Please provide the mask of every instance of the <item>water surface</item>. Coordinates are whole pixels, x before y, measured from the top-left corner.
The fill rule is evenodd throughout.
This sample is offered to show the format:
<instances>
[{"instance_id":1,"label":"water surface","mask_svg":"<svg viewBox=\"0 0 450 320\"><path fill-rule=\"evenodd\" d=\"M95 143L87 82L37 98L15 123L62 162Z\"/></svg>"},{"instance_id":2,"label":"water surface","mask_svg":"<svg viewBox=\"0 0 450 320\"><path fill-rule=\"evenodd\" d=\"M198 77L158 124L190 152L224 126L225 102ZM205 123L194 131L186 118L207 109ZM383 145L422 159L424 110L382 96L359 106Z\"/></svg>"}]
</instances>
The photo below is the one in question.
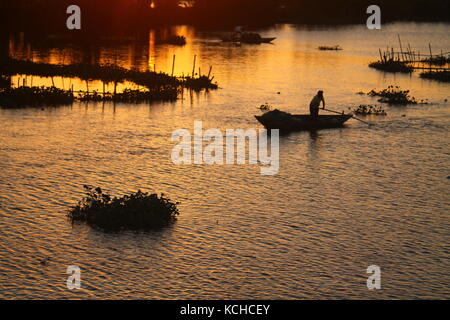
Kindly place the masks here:
<instances>
[{"instance_id":1,"label":"water surface","mask_svg":"<svg viewBox=\"0 0 450 320\"><path fill-rule=\"evenodd\" d=\"M103 63L116 62L127 68L152 69L171 72L173 53L176 57L175 74L192 73L193 56L197 54L197 64L205 74L211 64L221 89L207 93L184 93L183 99L171 104L134 105L102 103L76 103L68 107L0 111L0 297L8 299L27 298L257 299L396 298L449 298L450 289L449 234L449 129L450 125L449 84L420 79L417 75L386 74L366 67L368 63L377 58L379 48L397 45L397 34L416 51L427 52L429 41L436 52L450 49L450 24L384 24L382 31L369 31L363 26L318 28L284 25L261 31L262 35L278 37L273 45L242 45L222 44L211 34L180 26L176 32L188 36L186 47L153 44L151 32L148 44L98 45L93 55L76 49L38 49L19 36L10 41L9 50L11 56L55 63L83 61L89 58ZM307 112L309 101L318 89L324 89L328 108L343 110L377 100L355 92L385 88L389 85L400 85L418 99L429 99L430 104L404 107L386 107L389 116L366 118L377 123L371 127L352 119L345 128L292 134L280 138L280 172L272 176L262 176L257 165L206 165L174 166L170 160L172 131L178 128L193 129L193 120L203 120L205 128L261 128L253 116L261 113L257 107L266 102L284 110L297 113ZM82 197L82 184L98 185L114 194L122 194L140 189L163 192L181 203L179 220L173 227L159 232L106 234L82 225L70 225L64 213ZM377 264L382 269L382 290L369 291L366 286L366 267ZM76 292L66 289L66 268L70 265L80 266L82 274L82 288ZM317 50L318 45L337 45L345 49L338 52ZM51 84L51 79L34 78L34 84ZM51 258L47 267L39 263L45 256ZM74 86L84 89L84 83L73 79ZM56 85L63 86L62 79L55 77Z\"/></svg>"}]
</instances>

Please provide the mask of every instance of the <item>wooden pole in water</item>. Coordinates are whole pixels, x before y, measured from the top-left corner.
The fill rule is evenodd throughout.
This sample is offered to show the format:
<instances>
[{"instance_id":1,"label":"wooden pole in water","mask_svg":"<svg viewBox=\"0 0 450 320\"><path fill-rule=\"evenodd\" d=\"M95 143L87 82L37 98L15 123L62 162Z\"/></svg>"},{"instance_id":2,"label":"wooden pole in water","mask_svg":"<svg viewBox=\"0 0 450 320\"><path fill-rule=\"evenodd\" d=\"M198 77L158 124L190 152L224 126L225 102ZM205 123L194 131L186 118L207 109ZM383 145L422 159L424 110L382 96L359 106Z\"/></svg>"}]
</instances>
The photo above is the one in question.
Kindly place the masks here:
<instances>
[{"instance_id":1,"label":"wooden pole in water","mask_svg":"<svg viewBox=\"0 0 450 320\"><path fill-rule=\"evenodd\" d=\"M54 86L55 88L53 76L51 78L53 88Z\"/></svg>"},{"instance_id":2,"label":"wooden pole in water","mask_svg":"<svg viewBox=\"0 0 450 320\"><path fill-rule=\"evenodd\" d=\"M195 71L196 57L196 55L194 55L193 68L192 73L192 77L194 77Z\"/></svg>"},{"instance_id":3,"label":"wooden pole in water","mask_svg":"<svg viewBox=\"0 0 450 320\"><path fill-rule=\"evenodd\" d=\"M429 42L430 59L431 60L433 55L432 54L431 45Z\"/></svg>"},{"instance_id":4,"label":"wooden pole in water","mask_svg":"<svg viewBox=\"0 0 450 320\"><path fill-rule=\"evenodd\" d=\"M173 57L172 72L171 76L172 74L172 77L174 73L175 61L175 57L176 57L174 53Z\"/></svg>"},{"instance_id":5,"label":"wooden pole in water","mask_svg":"<svg viewBox=\"0 0 450 320\"><path fill-rule=\"evenodd\" d=\"M383 58L382 55L381 50L379 47L380 61L383 62ZM208 77L209 79L209 75L208 73Z\"/></svg>"},{"instance_id":6,"label":"wooden pole in water","mask_svg":"<svg viewBox=\"0 0 450 320\"><path fill-rule=\"evenodd\" d=\"M199 74L198 75L200 79L201 76L201 68L199 66Z\"/></svg>"},{"instance_id":7,"label":"wooden pole in water","mask_svg":"<svg viewBox=\"0 0 450 320\"><path fill-rule=\"evenodd\" d=\"M212 70L212 66L210 66L208 74L207 78L208 76L208 80L209 78ZM381 52L380 50L380 54L381 56Z\"/></svg>"},{"instance_id":8,"label":"wooden pole in water","mask_svg":"<svg viewBox=\"0 0 450 320\"><path fill-rule=\"evenodd\" d=\"M402 45L399 33L398 35L398 39L399 41L401 54L403 59L404 59L403 50L402 49Z\"/></svg>"}]
</instances>

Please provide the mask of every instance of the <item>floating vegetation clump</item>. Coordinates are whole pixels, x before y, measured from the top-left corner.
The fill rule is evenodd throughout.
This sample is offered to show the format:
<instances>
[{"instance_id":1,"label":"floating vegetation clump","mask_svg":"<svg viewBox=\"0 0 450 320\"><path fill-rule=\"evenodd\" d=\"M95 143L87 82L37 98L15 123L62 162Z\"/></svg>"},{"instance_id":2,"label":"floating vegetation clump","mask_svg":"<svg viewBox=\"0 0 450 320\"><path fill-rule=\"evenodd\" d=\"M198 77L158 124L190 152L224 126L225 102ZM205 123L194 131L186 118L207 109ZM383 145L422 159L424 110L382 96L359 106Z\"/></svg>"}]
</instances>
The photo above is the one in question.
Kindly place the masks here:
<instances>
[{"instance_id":1,"label":"floating vegetation clump","mask_svg":"<svg viewBox=\"0 0 450 320\"><path fill-rule=\"evenodd\" d=\"M331 50L329 51L333 50L337 51L344 50L338 45L334 45L336 46L319 46L318 49L324 51Z\"/></svg>"},{"instance_id":2,"label":"floating vegetation clump","mask_svg":"<svg viewBox=\"0 0 450 320\"><path fill-rule=\"evenodd\" d=\"M383 116L387 115L386 111L380 106L368 105L360 105L359 107L353 110L354 114L361 115L378 115Z\"/></svg>"},{"instance_id":3,"label":"floating vegetation clump","mask_svg":"<svg viewBox=\"0 0 450 320\"><path fill-rule=\"evenodd\" d=\"M272 109L272 105L271 107L268 103L266 103L262 105L258 108L262 111L270 111Z\"/></svg>"},{"instance_id":4,"label":"floating vegetation clump","mask_svg":"<svg viewBox=\"0 0 450 320\"><path fill-rule=\"evenodd\" d=\"M111 101L127 103L156 102L154 101L174 101L177 99L179 91L176 87L167 87L165 88L159 88L151 90L143 90L124 89L123 92L114 94L106 93L108 94L100 94L99 92L95 91L87 93L83 92L78 95L77 99L81 101Z\"/></svg>"},{"instance_id":5,"label":"floating vegetation clump","mask_svg":"<svg viewBox=\"0 0 450 320\"><path fill-rule=\"evenodd\" d=\"M373 62L369 64L369 67L388 72L392 72L397 73L395 72L408 73L412 73L414 69L413 67L402 61L391 59L387 60L384 60Z\"/></svg>"},{"instance_id":6,"label":"floating vegetation clump","mask_svg":"<svg viewBox=\"0 0 450 320\"><path fill-rule=\"evenodd\" d=\"M420 74L421 79L422 78L431 79L443 82L450 82L450 71L430 71L428 72L424 72Z\"/></svg>"},{"instance_id":7,"label":"floating vegetation clump","mask_svg":"<svg viewBox=\"0 0 450 320\"><path fill-rule=\"evenodd\" d=\"M155 102L156 101L176 101L181 90L177 87L169 86L156 88L145 90L140 90L124 89L123 92L113 94L109 93L100 94L98 91L88 92L79 92L76 97L71 90L65 90L54 87L32 87L22 86L17 88L12 88L0 89L0 106L6 108L17 108L41 106L54 106L70 104L75 100L84 101L110 101L128 103Z\"/></svg>"},{"instance_id":8,"label":"floating vegetation clump","mask_svg":"<svg viewBox=\"0 0 450 320\"><path fill-rule=\"evenodd\" d=\"M183 81L184 86L191 89L198 91L204 89L217 89L218 87L217 83L212 83L212 80L214 77L210 79L208 76L206 76L202 75L197 78L193 77L185 77Z\"/></svg>"},{"instance_id":9,"label":"floating vegetation clump","mask_svg":"<svg viewBox=\"0 0 450 320\"><path fill-rule=\"evenodd\" d=\"M177 45L182 46L186 44L186 38L183 36L176 35L172 35L168 37L169 38L159 40L158 43L159 44L166 44Z\"/></svg>"},{"instance_id":10,"label":"floating vegetation clump","mask_svg":"<svg viewBox=\"0 0 450 320\"><path fill-rule=\"evenodd\" d=\"M159 197L156 193L151 194L140 191L121 197L113 197L103 192L100 187L95 188L85 185L86 194L80 202L68 212L68 217L71 222L79 221L84 222L93 227L107 231L134 230L148 230L159 229L168 226L176 221L179 211L177 207L178 202L173 202L162 194Z\"/></svg>"},{"instance_id":11,"label":"floating vegetation clump","mask_svg":"<svg viewBox=\"0 0 450 320\"><path fill-rule=\"evenodd\" d=\"M64 90L53 87L34 87L23 86L16 88L5 88L0 90L0 106L7 108L35 107L37 106L48 105L52 106L70 104L75 100L74 96L71 91Z\"/></svg>"},{"instance_id":12,"label":"floating vegetation clump","mask_svg":"<svg viewBox=\"0 0 450 320\"><path fill-rule=\"evenodd\" d=\"M417 104L416 99L409 95L410 90L402 90L397 86L389 86L389 87L380 91L372 90L367 95L373 96L377 96L382 97L377 101L394 105Z\"/></svg>"}]
</instances>

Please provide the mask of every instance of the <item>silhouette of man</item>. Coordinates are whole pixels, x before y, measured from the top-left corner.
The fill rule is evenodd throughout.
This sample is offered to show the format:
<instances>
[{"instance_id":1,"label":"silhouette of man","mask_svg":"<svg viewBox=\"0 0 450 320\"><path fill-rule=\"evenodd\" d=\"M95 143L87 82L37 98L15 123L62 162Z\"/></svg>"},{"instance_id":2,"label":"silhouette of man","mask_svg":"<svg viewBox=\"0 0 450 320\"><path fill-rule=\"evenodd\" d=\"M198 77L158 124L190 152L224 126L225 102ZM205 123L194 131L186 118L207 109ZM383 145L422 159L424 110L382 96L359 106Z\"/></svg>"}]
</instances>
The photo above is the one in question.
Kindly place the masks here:
<instances>
[{"instance_id":1,"label":"silhouette of man","mask_svg":"<svg viewBox=\"0 0 450 320\"><path fill-rule=\"evenodd\" d=\"M325 107L325 102L322 89L314 96L310 103L310 112L311 116L316 117L318 117L320 104L322 101L323 105L323 110Z\"/></svg>"}]
</instances>

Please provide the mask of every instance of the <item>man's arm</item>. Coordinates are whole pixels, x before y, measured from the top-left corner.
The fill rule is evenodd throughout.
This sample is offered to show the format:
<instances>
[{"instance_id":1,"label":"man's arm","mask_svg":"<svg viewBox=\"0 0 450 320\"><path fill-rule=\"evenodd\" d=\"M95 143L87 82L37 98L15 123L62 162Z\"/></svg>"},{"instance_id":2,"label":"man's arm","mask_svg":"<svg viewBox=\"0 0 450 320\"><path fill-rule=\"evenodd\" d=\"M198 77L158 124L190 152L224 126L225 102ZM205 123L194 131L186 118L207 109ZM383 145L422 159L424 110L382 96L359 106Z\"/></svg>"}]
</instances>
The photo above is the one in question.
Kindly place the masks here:
<instances>
[{"instance_id":1,"label":"man's arm","mask_svg":"<svg viewBox=\"0 0 450 320\"><path fill-rule=\"evenodd\" d=\"M322 98L323 108L322 109L326 108L325 107L325 101L323 96Z\"/></svg>"}]
</instances>

